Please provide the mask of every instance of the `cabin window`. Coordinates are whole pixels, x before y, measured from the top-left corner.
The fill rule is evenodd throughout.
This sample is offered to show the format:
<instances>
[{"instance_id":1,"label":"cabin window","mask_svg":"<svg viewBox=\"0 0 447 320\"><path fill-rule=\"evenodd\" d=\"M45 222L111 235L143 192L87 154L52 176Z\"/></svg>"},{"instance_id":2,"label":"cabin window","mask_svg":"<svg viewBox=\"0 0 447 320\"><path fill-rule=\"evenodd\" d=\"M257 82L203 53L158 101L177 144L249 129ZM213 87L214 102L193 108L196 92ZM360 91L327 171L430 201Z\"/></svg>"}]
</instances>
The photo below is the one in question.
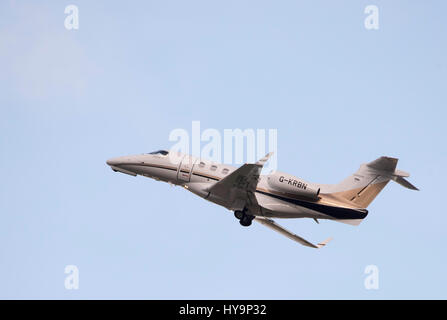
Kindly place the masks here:
<instances>
[{"instance_id":1,"label":"cabin window","mask_svg":"<svg viewBox=\"0 0 447 320\"><path fill-rule=\"evenodd\" d=\"M210 171L214 171L218 168L217 167L216 165L212 165L210 169L212 170Z\"/></svg>"},{"instance_id":2,"label":"cabin window","mask_svg":"<svg viewBox=\"0 0 447 320\"><path fill-rule=\"evenodd\" d=\"M222 171L223 174L228 174L229 170L228 168L224 168Z\"/></svg>"},{"instance_id":3,"label":"cabin window","mask_svg":"<svg viewBox=\"0 0 447 320\"><path fill-rule=\"evenodd\" d=\"M205 163L204 162L200 162L199 165L200 169L201 168L205 167Z\"/></svg>"}]
</instances>

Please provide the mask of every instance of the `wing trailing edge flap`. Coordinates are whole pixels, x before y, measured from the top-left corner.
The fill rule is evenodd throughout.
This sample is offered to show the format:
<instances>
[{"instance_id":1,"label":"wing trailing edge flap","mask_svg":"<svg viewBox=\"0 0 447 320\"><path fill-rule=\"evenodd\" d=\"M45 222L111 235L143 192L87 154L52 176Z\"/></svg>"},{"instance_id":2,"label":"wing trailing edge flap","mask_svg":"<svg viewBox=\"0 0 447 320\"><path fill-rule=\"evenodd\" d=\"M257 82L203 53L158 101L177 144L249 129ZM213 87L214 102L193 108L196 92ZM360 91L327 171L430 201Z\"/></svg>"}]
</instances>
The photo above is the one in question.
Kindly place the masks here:
<instances>
[{"instance_id":1,"label":"wing trailing edge flap","mask_svg":"<svg viewBox=\"0 0 447 320\"><path fill-rule=\"evenodd\" d=\"M292 240L293 240L305 246L319 249L323 247L333 239L332 237L329 238L324 241L317 244L314 244L293 233L279 225L274 220L262 217L256 217L255 220L260 223L285 236Z\"/></svg>"}]
</instances>

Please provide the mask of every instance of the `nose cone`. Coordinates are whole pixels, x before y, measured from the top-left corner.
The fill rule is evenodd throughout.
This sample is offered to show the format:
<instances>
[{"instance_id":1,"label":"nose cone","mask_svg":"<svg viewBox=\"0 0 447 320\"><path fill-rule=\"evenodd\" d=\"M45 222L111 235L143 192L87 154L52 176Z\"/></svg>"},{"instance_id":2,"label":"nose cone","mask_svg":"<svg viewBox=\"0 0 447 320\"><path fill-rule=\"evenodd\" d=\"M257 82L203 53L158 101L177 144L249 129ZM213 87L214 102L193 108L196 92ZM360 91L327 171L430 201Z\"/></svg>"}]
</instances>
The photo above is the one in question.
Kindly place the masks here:
<instances>
[{"instance_id":1,"label":"nose cone","mask_svg":"<svg viewBox=\"0 0 447 320\"><path fill-rule=\"evenodd\" d=\"M128 167L135 161L132 157L124 156L126 157L120 157L108 159L106 162L111 168L113 171L118 172L124 173L133 176L135 176L139 173L134 170L134 169Z\"/></svg>"},{"instance_id":2,"label":"nose cone","mask_svg":"<svg viewBox=\"0 0 447 320\"><path fill-rule=\"evenodd\" d=\"M112 158L110 159L109 159L105 162L110 166L115 166L121 163L122 161L122 159L118 158Z\"/></svg>"},{"instance_id":3,"label":"nose cone","mask_svg":"<svg viewBox=\"0 0 447 320\"><path fill-rule=\"evenodd\" d=\"M117 157L109 159L105 162L110 166L120 166L125 165L131 163L135 161L134 157L128 156L119 156L121 157Z\"/></svg>"}]
</instances>

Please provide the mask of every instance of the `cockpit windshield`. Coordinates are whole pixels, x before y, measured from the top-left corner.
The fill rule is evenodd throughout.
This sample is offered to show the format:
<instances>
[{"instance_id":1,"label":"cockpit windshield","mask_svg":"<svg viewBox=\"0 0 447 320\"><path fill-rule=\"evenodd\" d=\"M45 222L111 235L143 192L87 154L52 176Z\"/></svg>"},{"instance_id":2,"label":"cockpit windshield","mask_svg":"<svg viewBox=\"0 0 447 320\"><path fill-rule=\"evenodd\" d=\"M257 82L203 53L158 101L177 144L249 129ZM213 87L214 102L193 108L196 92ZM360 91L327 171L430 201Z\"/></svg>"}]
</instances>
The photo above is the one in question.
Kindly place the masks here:
<instances>
[{"instance_id":1,"label":"cockpit windshield","mask_svg":"<svg viewBox=\"0 0 447 320\"><path fill-rule=\"evenodd\" d=\"M159 154L164 155L168 155L169 152L165 150L157 150L159 151L155 151L148 154L150 154L154 155Z\"/></svg>"}]
</instances>

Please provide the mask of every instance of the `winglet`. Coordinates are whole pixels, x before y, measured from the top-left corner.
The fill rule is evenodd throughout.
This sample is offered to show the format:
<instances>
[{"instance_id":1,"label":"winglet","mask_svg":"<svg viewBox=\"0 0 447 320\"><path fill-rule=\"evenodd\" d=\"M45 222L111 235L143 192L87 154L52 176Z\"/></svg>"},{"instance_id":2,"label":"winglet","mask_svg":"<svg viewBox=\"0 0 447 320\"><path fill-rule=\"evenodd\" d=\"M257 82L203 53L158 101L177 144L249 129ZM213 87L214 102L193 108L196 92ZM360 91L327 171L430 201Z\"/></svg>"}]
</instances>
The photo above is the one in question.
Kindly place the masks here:
<instances>
[{"instance_id":1,"label":"winglet","mask_svg":"<svg viewBox=\"0 0 447 320\"><path fill-rule=\"evenodd\" d=\"M262 158L256 162L256 165L263 166L273 154L273 152L270 152L267 154Z\"/></svg>"},{"instance_id":2,"label":"winglet","mask_svg":"<svg viewBox=\"0 0 447 320\"><path fill-rule=\"evenodd\" d=\"M319 248L321 248L328 244L332 239L333 241L333 237L331 237L327 239L322 242L317 244L316 246Z\"/></svg>"}]
</instances>

